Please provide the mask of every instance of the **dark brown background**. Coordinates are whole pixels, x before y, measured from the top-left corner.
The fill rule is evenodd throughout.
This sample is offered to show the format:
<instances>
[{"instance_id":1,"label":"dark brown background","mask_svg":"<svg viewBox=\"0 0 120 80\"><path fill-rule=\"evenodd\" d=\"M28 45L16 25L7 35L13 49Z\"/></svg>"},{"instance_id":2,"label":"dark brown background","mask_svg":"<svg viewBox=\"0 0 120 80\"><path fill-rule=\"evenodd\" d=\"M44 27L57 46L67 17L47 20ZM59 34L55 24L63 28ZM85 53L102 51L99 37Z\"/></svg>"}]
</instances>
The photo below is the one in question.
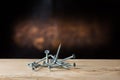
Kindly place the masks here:
<instances>
[{"instance_id":1,"label":"dark brown background","mask_svg":"<svg viewBox=\"0 0 120 80\"><path fill-rule=\"evenodd\" d=\"M63 43L62 44L62 48L59 57L62 58L69 56L73 53L75 53L77 59L78 58L87 58L87 59L91 58L110 59L108 58L116 59L120 58L119 54L120 52L119 31L119 27L120 11L119 13L120 6L118 1L91 1L69 0L27 0L23 1L21 0L13 1L14 0L9 1L5 0L0 2L1 6L1 11L0 42L0 57L3 58L40 58L44 56L43 50L48 49L52 50L52 54L55 54L59 42ZM38 38L41 42L42 41L44 37L44 43L42 42L40 44L40 49L34 45L33 46L34 41ZM33 29L33 27L37 27L38 28L38 32L37 32L33 35L28 31ZM22 38L15 36L20 33L21 36L22 34ZM48 34L44 33L41 31L45 32L45 30ZM49 33L53 35L49 36ZM57 37L56 34L60 34ZM58 42L53 43L57 40L58 41ZM51 27L53 31L51 32Z\"/></svg>"}]
</instances>

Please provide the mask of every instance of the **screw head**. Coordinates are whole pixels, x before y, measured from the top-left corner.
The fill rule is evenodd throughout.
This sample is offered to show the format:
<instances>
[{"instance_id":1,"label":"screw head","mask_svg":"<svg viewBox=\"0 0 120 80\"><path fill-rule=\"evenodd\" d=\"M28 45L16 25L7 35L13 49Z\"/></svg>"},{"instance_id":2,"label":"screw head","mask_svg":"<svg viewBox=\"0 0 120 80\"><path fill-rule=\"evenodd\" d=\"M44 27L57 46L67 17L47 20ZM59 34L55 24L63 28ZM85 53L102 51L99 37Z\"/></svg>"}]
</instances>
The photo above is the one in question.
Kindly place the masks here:
<instances>
[{"instance_id":1,"label":"screw head","mask_svg":"<svg viewBox=\"0 0 120 80\"><path fill-rule=\"evenodd\" d=\"M49 54L51 52L49 50L45 50L44 53Z\"/></svg>"}]
</instances>

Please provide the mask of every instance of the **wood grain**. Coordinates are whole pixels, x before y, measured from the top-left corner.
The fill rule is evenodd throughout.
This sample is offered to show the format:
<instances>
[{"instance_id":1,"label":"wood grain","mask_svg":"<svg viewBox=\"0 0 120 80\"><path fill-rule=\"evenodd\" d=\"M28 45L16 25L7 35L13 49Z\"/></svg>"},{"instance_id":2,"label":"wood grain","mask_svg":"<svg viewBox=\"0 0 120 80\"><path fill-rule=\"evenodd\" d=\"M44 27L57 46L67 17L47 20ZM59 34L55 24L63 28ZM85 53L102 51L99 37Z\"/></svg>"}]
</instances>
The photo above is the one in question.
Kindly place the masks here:
<instances>
[{"instance_id":1,"label":"wood grain","mask_svg":"<svg viewBox=\"0 0 120 80\"><path fill-rule=\"evenodd\" d=\"M42 68L38 71L32 71L31 68L28 67L27 64L32 62L36 60L37 59L0 59L0 80L120 80L120 60L113 60L97 59L72 59L67 62L71 62L70 63L76 62L77 65L76 68L72 68L69 70L53 68L50 72L48 69L49 68Z\"/></svg>"}]
</instances>

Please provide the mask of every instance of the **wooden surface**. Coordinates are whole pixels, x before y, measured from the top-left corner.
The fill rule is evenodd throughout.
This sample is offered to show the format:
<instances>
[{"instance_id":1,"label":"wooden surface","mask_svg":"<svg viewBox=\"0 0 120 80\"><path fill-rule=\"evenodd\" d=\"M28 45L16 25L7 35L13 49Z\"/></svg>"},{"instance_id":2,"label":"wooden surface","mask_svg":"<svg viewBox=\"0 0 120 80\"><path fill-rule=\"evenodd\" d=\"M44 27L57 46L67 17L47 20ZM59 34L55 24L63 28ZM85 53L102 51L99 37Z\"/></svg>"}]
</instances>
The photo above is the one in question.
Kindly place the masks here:
<instances>
[{"instance_id":1,"label":"wooden surface","mask_svg":"<svg viewBox=\"0 0 120 80\"><path fill-rule=\"evenodd\" d=\"M49 71L48 68L42 68L38 71L37 72L30 70L32 69L28 67L27 64L32 62L36 60L34 59L0 59L0 80L120 80L120 60L106 60L100 59L102 60L97 60L93 59L95 60L89 59L88 60L82 59L78 59L72 60L74 59L67 61L71 63L76 62L77 66L76 68L72 68L69 70L61 69L57 69L55 68L51 70L53 71Z\"/></svg>"}]
</instances>

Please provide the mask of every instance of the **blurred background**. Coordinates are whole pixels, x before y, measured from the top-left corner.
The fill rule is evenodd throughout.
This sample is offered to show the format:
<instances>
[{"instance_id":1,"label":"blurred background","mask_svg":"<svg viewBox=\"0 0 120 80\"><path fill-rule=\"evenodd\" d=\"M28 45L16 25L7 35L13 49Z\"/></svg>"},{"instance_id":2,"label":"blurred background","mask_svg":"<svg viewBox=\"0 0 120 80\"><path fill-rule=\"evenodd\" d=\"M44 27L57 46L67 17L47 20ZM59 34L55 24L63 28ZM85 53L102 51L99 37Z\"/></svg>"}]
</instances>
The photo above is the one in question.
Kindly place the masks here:
<instances>
[{"instance_id":1,"label":"blurred background","mask_svg":"<svg viewBox=\"0 0 120 80\"><path fill-rule=\"evenodd\" d=\"M44 51L45 49L49 49L51 52L51 54L56 54L57 49L59 44L61 43L62 44L59 56L59 58L64 58L73 54L74 53L75 54L77 59L119 59L120 49L119 44L120 46L120 41L119 37L120 31L119 27L120 11L119 13L120 7L120 2L118 1L92 1L70 0L18 0L14 1L12 0L8 1L6 0L0 1L1 7L0 7L1 13L0 40L0 58L41 58L45 56Z\"/></svg>"}]
</instances>

